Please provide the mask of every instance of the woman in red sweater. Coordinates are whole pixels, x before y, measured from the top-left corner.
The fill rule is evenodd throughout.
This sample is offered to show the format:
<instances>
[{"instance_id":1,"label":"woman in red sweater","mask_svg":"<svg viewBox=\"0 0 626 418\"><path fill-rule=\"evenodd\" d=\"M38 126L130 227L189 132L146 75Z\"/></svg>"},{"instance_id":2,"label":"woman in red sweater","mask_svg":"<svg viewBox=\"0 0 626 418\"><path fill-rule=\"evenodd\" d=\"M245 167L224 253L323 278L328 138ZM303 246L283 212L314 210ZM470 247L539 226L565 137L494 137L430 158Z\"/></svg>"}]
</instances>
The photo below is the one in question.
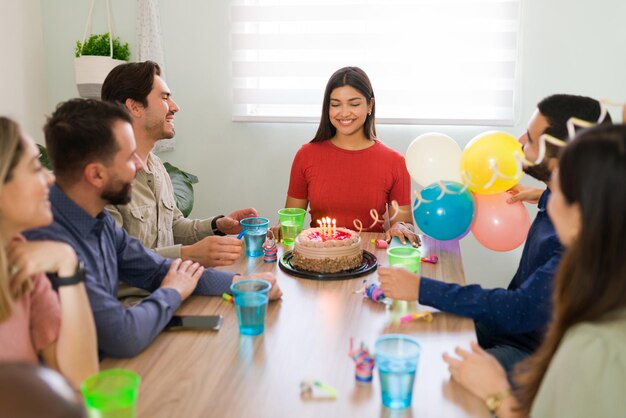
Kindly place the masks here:
<instances>
[{"instance_id":1,"label":"woman in red sweater","mask_svg":"<svg viewBox=\"0 0 626 418\"><path fill-rule=\"evenodd\" d=\"M310 204L311 226L317 226L317 220L327 216L336 219L337 226L358 229L355 220L361 221L364 230L374 232L385 232L382 216L386 213L391 225L387 230L387 238L397 236L403 241L408 240L415 245L419 245L419 237L414 231L411 206L411 183L403 155L385 145L376 137L374 93L369 79L364 71L356 67L343 67L332 75L325 89L321 120L316 134L310 143L303 145L297 153L292 164L288 194L285 207L306 209ZM371 215L372 208L378 214L380 222L375 222Z\"/></svg>"}]
</instances>

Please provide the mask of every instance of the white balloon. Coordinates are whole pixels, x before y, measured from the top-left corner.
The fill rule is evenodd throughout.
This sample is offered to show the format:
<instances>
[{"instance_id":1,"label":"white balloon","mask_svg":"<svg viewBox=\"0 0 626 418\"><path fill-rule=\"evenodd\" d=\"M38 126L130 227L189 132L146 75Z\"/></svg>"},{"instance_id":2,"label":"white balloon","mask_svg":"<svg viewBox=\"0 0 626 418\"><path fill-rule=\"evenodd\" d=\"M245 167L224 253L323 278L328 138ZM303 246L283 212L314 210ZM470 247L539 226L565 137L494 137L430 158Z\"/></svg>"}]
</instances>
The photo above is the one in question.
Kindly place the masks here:
<instances>
[{"instance_id":1,"label":"white balloon","mask_svg":"<svg viewBox=\"0 0 626 418\"><path fill-rule=\"evenodd\" d=\"M426 186L441 180L452 181L462 183L460 168L461 149L457 142L445 134L437 133L432 133L422 134L413 140L406 151L405 158L407 169L412 179L421 185Z\"/></svg>"}]
</instances>

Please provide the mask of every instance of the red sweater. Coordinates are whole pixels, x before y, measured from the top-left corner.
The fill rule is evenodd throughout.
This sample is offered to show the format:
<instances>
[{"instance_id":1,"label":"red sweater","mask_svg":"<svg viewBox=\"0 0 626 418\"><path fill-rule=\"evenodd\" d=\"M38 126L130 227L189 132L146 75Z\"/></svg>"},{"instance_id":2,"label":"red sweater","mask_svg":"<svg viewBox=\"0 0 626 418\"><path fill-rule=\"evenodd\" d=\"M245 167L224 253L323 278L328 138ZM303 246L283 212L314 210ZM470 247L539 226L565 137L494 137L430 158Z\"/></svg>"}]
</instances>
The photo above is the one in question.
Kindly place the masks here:
<instances>
[{"instance_id":1,"label":"red sweater","mask_svg":"<svg viewBox=\"0 0 626 418\"><path fill-rule=\"evenodd\" d=\"M288 194L292 198L309 200L311 219L311 226L315 227L319 218L327 216L337 219L337 225L355 229L353 223L354 219L360 219L364 228L368 228L373 221L369 213L371 209L376 209L380 217L386 212L386 206L395 199L400 206L409 205L411 200L410 193L411 184L403 155L376 140L374 145L362 150L354 151L340 149L328 141L304 144L296 155L292 164ZM382 223L368 231L383 232Z\"/></svg>"}]
</instances>

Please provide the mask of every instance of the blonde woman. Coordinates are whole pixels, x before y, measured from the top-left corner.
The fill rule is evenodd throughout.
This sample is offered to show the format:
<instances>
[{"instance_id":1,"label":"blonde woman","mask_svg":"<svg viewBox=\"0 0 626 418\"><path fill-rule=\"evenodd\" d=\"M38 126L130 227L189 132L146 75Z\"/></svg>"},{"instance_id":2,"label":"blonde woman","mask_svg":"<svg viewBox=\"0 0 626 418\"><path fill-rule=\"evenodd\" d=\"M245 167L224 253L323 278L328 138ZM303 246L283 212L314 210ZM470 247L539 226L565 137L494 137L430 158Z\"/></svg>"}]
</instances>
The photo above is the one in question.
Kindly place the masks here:
<instances>
[{"instance_id":1,"label":"blonde woman","mask_svg":"<svg viewBox=\"0 0 626 418\"><path fill-rule=\"evenodd\" d=\"M64 374L75 388L88 376L98 371L97 345L95 329L92 315L82 279L83 275L82 267L71 247L67 244L47 241L39 242L27 242L21 234L26 229L48 225L52 222L52 215L48 198L49 188L54 181L54 176L39 163L38 149L32 139L22 133L16 122L0 116L0 362L21 362L36 363L40 360ZM59 291L52 290L51 281ZM44 274L49 272L50 280Z\"/></svg>"}]
</instances>

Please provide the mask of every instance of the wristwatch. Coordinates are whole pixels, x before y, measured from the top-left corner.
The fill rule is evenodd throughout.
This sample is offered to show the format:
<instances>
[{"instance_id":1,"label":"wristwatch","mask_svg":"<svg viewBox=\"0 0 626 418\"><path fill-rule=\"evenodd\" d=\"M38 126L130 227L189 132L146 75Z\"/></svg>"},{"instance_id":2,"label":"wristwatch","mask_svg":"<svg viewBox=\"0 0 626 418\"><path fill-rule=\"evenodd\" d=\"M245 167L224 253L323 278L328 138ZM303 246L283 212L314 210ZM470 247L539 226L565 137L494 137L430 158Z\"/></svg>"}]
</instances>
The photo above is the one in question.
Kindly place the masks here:
<instances>
[{"instance_id":1,"label":"wristwatch","mask_svg":"<svg viewBox=\"0 0 626 418\"><path fill-rule=\"evenodd\" d=\"M211 227L213 235L219 236L223 236L227 235L223 232L218 229L217 225L217 220L221 218L224 218L224 215L218 215L214 217L211 222Z\"/></svg>"},{"instance_id":2,"label":"wristwatch","mask_svg":"<svg viewBox=\"0 0 626 418\"><path fill-rule=\"evenodd\" d=\"M486 398L485 402L488 409L493 417L496 417L496 411L501 404L503 400L511 394L511 390L507 388L507 389L501 391L495 394L490 395Z\"/></svg>"},{"instance_id":3,"label":"wristwatch","mask_svg":"<svg viewBox=\"0 0 626 418\"><path fill-rule=\"evenodd\" d=\"M77 284L85 281L85 276L84 265L82 261L79 261L74 275L67 277L60 278L56 275L51 275L50 278L54 287L57 288L64 286L69 286Z\"/></svg>"}]
</instances>

